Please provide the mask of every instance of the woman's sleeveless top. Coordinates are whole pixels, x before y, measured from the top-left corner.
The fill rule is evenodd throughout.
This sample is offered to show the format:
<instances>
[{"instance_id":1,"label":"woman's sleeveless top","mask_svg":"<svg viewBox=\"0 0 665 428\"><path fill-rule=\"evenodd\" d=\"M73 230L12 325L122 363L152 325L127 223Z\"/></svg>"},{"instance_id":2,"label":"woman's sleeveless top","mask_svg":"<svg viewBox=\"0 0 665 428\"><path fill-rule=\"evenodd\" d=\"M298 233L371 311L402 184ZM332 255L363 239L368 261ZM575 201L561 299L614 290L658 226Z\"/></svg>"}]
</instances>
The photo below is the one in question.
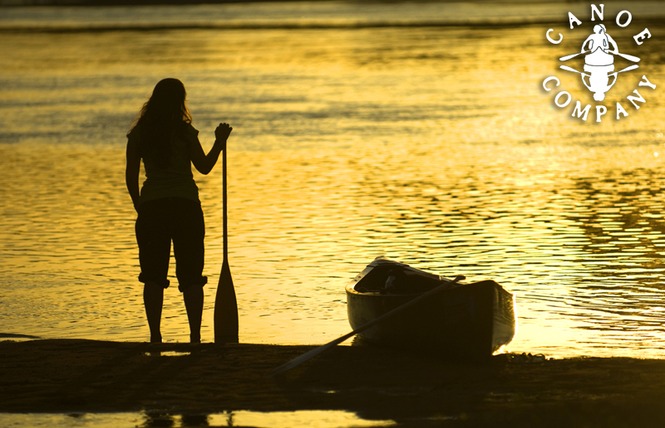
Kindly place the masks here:
<instances>
[{"instance_id":1,"label":"woman's sleeveless top","mask_svg":"<svg viewBox=\"0 0 665 428\"><path fill-rule=\"evenodd\" d=\"M165 198L182 198L199 201L198 188L194 180L191 168L190 149L190 144L198 144L198 131L190 124L185 124L173 138L171 143L170 154L165 160L161 161L145 155L142 156L146 178L141 188L140 203ZM140 147L141 132L137 125L128 135L128 139L137 139L138 146Z\"/></svg>"}]
</instances>

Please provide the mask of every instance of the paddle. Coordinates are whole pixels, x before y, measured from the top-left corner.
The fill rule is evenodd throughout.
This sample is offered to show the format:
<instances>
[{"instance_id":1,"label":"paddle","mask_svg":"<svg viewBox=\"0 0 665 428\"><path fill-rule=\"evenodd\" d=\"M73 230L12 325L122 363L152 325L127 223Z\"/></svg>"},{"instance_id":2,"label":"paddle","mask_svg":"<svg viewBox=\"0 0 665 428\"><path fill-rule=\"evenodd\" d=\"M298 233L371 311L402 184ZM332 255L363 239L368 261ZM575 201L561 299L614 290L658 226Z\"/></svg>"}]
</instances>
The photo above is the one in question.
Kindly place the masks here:
<instances>
[{"instance_id":1,"label":"paddle","mask_svg":"<svg viewBox=\"0 0 665 428\"><path fill-rule=\"evenodd\" d=\"M566 71L577 73L583 75L590 75L587 73L581 72L568 66L562 65L560 65L560 68Z\"/></svg>"},{"instance_id":2,"label":"paddle","mask_svg":"<svg viewBox=\"0 0 665 428\"><path fill-rule=\"evenodd\" d=\"M625 59L634 62L640 62L640 58L635 56L623 53L616 51L610 51L610 53L620 56Z\"/></svg>"},{"instance_id":3,"label":"paddle","mask_svg":"<svg viewBox=\"0 0 665 428\"><path fill-rule=\"evenodd\" d=\"M634 64L616 72L611 73L608 75L617 74L633 70L639 68L639 65L635 64Z\"/></svg>"},{"instance_id":4,"label":"paddle","mask_svg":"<svg viewBox=\"0 0 665 428\"><path fill-rule=\"evenodd\" d=\"M590 51L583 51L581 52L572 54L559 58L560 61L564 62L574 58L580 55L586 54Z\"/></svg>"},{"instance_id":5,"label":"paddle","mask_svg":"<svg viewBox=\"0 0 665 428\"><path fill-rule=\"evenodd\" d=\"M426 292L391 310L348 333L321 346L307 352L297 357L274 369L271 373L272 376L279 375L298 366L307 361L321 354L359 333L366 330L379 323L384 321L409 308L449 288L450 283L456 284L460 280L465 278L462 276L458 276L452 281L447 280L447 282L436 287Z\"/></svg>"},{"instance_id":6,"label":"paddle","mask_svg":"<svg viewBox=\"0 0 665 428\"><path fill-rule=\"evenodd\" d=\"M223 188L222 192L223 206L223 261L215 300L214 315L214 329L215 343L238 343L238 314L237 303L228 260L227 206L227 165L226 156L228 145L222 151L223 177Z\"/></svg>"}]
</instances>

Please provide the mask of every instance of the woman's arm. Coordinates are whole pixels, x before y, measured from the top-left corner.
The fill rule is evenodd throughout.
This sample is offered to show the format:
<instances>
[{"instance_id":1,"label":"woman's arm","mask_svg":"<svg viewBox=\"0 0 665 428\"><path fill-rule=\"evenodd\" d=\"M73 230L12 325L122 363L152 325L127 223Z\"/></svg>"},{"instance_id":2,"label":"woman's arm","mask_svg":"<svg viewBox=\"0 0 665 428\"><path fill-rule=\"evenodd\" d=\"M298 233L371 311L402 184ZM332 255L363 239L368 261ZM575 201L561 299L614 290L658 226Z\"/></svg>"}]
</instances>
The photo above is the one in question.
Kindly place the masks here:
<instances>
[{"instance_id":1,"label":"woman's arm","mask_svg":"<svg viewBox=\"0 0 665 428\"><path fill-rule=\"evenodd\" d=\"M226 123L220 123L215 131L216 139L212 148L208 154L206 155L200 143L197 138L196 144L192 144L190 155L192 162L197 170L204 175L208 174L212 169L216 163L222 150L225 149L226 142L232 130L232 127Z\"/></svg>"},{"instance_id":2,"label":"woman's arm","mask_svg":"<svg viewBox=\"0 0 665 428\"><path fill-rule=\"evenodd\" d=\"M140 194L139 187L140 161L141 161L136 140L132 137L128 137L128 140L126 154L126 165L125 178L127 189L134 205L135 209L138 210L139 198Z\"/></svg>"}]
</instances>

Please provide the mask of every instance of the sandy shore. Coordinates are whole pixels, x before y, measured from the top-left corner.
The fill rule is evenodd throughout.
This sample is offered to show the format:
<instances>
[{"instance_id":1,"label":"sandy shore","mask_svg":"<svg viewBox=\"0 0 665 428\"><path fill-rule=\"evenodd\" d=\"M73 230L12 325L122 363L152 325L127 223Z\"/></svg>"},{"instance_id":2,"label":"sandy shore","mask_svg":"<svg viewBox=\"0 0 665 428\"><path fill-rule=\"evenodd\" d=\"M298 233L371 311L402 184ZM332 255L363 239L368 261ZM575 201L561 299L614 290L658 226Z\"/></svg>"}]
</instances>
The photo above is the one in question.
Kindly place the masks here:
<instances>
[{"instance_id":1,"label":"sandy shore","mask_svg":"<svg viewBox=\"0 0 665 428\"><path fill-rule=\"evenodd\" d=\"M340 346L275 379L269 374L274 368L312 348L308 346L161 344L107 342L86 340L0 341L0 412L118 412L154 410L185 414L219 413L225 411L345 410L355 412L364 419L393 420L404 426L437 426L445 421L445 426L600 426L604 427L643 426L665 426L662 402L665 397L665 360L588 358L552 360L539 357L501 355L484 365L440 362L437 358L362 346Z\"/></svg>"}]
</instances>

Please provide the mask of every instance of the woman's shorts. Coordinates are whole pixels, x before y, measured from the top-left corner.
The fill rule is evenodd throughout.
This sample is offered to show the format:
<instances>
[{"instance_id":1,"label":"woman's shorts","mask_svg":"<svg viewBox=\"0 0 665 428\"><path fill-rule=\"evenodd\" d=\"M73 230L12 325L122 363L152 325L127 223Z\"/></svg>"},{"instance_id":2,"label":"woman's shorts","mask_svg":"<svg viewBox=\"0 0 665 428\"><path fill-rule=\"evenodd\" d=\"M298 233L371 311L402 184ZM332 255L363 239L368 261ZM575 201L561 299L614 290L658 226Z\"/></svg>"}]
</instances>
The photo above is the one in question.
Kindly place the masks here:
<instances>
[{"instance_id":1,"label":"woman's shorts","mask_svg":"<svg viewBox=\"0 0 665 428\"><path fill-rule=\"evenodd\" d=\"M155 283L165 288L169 287L168 272L172 241L176 265L176 275L179 285L179 290L183 291L189 287L196 286L201 287L207 283L207 278L202 275L204 264L204 243L205 229L203 213L199 202L182 198L165 198L142 203L139 207L136 225L136 234L139 250L139 258L141 270L139 281L146 283Z\"/></svg>"}]
</instances>

